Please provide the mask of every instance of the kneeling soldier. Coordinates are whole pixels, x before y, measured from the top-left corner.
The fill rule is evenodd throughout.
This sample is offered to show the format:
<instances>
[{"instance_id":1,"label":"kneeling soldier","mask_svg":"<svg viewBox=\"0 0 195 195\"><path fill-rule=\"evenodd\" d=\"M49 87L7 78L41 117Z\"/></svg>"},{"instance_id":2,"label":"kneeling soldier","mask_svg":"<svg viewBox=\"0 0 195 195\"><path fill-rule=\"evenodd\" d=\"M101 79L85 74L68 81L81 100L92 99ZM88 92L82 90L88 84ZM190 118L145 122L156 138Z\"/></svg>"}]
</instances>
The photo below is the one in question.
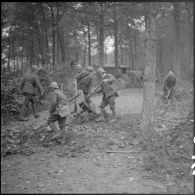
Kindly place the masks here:
<instances>
[{"instance_id":1,"label":"kneeling soldier","mask_svg":"<svg viewBox=\"0 0 195 195\"><path fill-rule=\"evenodd\" d=\"M52 82L49 87L51 91L51 98L50 111L49 109L50 115L47 122L50 127L51 127L52 131L56 132L55 137L54 135L53 139L57 139L62 138L62 133L65 129L65 124L66 116L70 114L69 111L68 106L66 106L66 97L62 91L60 90L58 85L57 82ZM55 123L57 120L60 128L60 129L57 128L55 124Z\"/></svg>"},{"instance_id":2,"label":"kneeling soldier","mask_svg":"<svg viewBox=\"0 0 195 195\"><path fill-rule=\"evenodd\" d=\"M110 106L110 110L112 111L112 120L111 118L110 122L115 122L116 120L115 102L116 92L113 88L112 85L115 81L116 80L115 77L110 74L106 74L105 70L101 68L98 69L101 77L103 81L101 86L99 90L97 90L97 93L103 92L103 96L102 101L100 106L101 112L101 114L99 118L95 120L98 122L103 121L105 121L107 117L107 114L104 108L108 105Z\"/></svg>"}]
</instances>

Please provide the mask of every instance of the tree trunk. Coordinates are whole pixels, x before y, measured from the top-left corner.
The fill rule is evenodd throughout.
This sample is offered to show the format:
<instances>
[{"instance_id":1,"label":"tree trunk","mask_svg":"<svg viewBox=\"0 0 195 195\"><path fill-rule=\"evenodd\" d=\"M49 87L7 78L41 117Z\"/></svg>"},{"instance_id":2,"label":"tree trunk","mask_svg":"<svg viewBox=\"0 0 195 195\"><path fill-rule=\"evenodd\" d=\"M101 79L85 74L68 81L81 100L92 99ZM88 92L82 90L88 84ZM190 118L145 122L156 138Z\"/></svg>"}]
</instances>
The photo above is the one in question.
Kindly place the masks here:
<instances>
[{"instance_id":1,"label":"tree trunk","mask_svg":"<svg viewBox=\"0 0 195 195\"><path fill-rule=\"evenodd\" d=\"M61 61L64 65L65 61L65 54L64 43L65 45L64 40L64 35L61 35L60 31L58 35L59 39L60 50L61 56Z\"/></svg>"},{"instance_id":2,"label":"tree trunk","mask_svg":"<svg viewBox=\"0 0 195 195\"><path fill-rule=\"evenodd\" d=\"M137 43L137 39L136 32L135 30L134 39L134 69L137 70L136 63L137 58L136 60L137 56L136 57L137 53L136 55L137 51L137 47L136 45Z\"/></svg>"},{"instance_id":3,"label":"tree trunk","mask_svg":"<svg viewBox=\"0 0 195 195\"><path fill-rule=\"evenodd\" d=\"M119 73L119 69L118 54L118 24L117 17L116 8L115 6L113 14L114 18L113 16L114 20L114 39L115 53L114 52L115 60L115 65L117 73L118 75Z\"/></svg>"},{"instance_id":4,"label":"tree trunk","mask_svg":"<svg viewBox=\"0 0 195 195\"><path fill-rule=\"evenodd\" d=\"M104 67L104 13L103 10L100 16L100 20L99 31L100 32L99 37L99 63L100 67Z\"/></svg>"},{"instance_id":5,"label":"tree trunk","mask_svg":"<svg viewBox=\"0 0 195 195\"><path fill-rule=\"evenodd\" d=\"M193 3L191 2L185 2L186 6L187 13L188 17L189 28L189 32L190 36L189 35L190 43L189 47L190 53L190 66L193 65L194 61L194 58L193 51L194 46L193 42L194 44L193 39Z\"/></svg>"},{"instance_id":6,"label":"tree trunk","mask_svg":"<svg viewBox=\"0 0 195 195\"><path fill-rule=\"evenodd\" d=\"M129 65L131 70L133 71L134 69L134 63L133 50L132 44L131 37L129 37Z\"/></svg>"},{"instance_id":7,"label":"tree trunk","mask_svg":"<svg viewBox=\"0 0 195 195\"><path fill-rule=\"evenodd\" d=\"M83 57L83 67L85 67L86 62L86 58L87 48L86 43L85 45Z\"/></svg>"},{"instance_id":8,"label":"tree trunk","mask_svg":"<svg viewBox=\"0 0 195 195\"><path fill-rule=\"evenodd\" d=\"M182 6L181 2L175 2L174 5L174 13L175 29L175 36L174 53L173 66L175 74L176 74L178 79L180 80L181 78L181 25L180 27L181 19L181 10Z\"/></svg>"},{"instance_id":9,"label":"tree trunk","mask_svg":"<svg viewBox=\"0 0 195 195\"><path fill-rule=\"evenodd\" d=\"M91 38L90 27L90 23L88 23L88 65L91 66Z\"/></svg>"},{"instance_id":10,"label":"tree trunk","mask_svg":"<svg viewBox=\"0 0 195 195\"><path fill-rule=\"evenodd\" d=\"M148 3L148 1L145 5L146 13L145 19L146 33L146 41L145 45L146 57L145 62L146 60L146 66L144 78L143 95L142 119L141 126L141 127L143 135L147 138L149 138L152 132L153 128L154 115L155 95L155 83L156 63L156 33L155 18L152 14L154 10L153 5L153 3Z\"/></svg>"},{"instance_id":11,"label":"tree trunk","mask_svg":"<svg viewBox=\"0 0 195 195\"><path fill-rule=\"evenodd\" d=\"M51 11L52 23L52 42L53 40L52 49L52 62L53 70L55 70L55 52L56 54L55 49L56 45L55 40L55 29L54 14L53 7L52 6L50 7Z\"/></svg>"},{"instance_id":12,"label":"tree trunk","mask_svg":"<svg viewBox=\"0 0 195 195\"><path fill-rule=\"evenodd\" d=\"M58 28L59 24L59 6L57 1L56 3L57 12L56 19L56 27L57 25L56 32L56 40L57 54L57 63L59 67L60 64L60 57L59 42L59 26Z\"/></svg>"},{"instance_id":13,"label":"tree trunk","mask_svg":"<svg viewBox=\"0 0 195 195\"><path fill-rule=\"evenodd\" d=\"M49 55L49 49L48 36L47 29L47 25L46 21L45 16L43 5L42 1L40 4L40 7L41 13L44 29L44 36L45 42L44 40L45 44L44 43L45 47L45 56L44 54L45 58L45 62L47 65L50 60L49 57L48 53Z\"/></svg>"},{"instance_id":14,"label":"tree trunk","mask_svg":"<svg viewBox=\"0 0 195 195\"><path fill-rule=\"evenodd\" d=\"M13 43L12 50L13 54L14 66L14 74L16 72L16 68L15 57L15 39L13 39Z\"/></svg>"},{"instance_id":15,"label":"tree trunk","mask_svg":"<svg viewBox=\"0 0 195 195\"><path fill-rule=\"evenodd\" d=\"M10 39L11 39L9 35L9 46L8 60L7 66L8 70L8 73L10 73L10 65L11 51L11 40Z\"/></svg>"}]
</instances>

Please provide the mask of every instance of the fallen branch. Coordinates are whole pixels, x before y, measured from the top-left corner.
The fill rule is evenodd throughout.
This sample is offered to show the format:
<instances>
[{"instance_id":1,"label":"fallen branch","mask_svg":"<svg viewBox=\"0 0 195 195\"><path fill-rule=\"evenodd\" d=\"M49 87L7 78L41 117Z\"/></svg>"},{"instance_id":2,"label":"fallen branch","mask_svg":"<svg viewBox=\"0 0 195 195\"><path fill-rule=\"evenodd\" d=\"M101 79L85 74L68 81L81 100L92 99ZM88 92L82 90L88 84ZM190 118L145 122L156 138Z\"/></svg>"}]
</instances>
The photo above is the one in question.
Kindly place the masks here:
<instances>
[{"instance_id":1,"label":"fallen branch","mask_svg":"<svg viewBox=\"0 0 195 195\"><path fill-rule=\"evenodd\" d=\"M156 118L156 120L160 120L172 122L176 123L180 123L182 121L180 120L178 121L166 119L158 118Z\"/></svg>"},{"instance_id":2,"label":"fallen branch","mask_svg":"<svg viewBox=\"0 0 195 195\"><path fill-rule=\"evenodd\" d=\"M137 151L104 151L107 153L137 153Z\"/></svg>"}]
</instances>

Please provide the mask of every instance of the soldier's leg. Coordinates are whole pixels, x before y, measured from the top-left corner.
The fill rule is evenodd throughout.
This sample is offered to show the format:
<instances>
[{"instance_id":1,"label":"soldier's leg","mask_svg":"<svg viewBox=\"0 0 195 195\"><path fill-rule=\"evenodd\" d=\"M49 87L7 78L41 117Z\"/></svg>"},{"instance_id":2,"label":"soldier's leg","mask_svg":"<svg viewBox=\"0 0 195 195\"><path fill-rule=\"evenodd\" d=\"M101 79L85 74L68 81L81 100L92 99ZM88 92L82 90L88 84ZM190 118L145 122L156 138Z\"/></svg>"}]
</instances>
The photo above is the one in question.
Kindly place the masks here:
<instances>
[{"instance_id":1,"label":"soldier's leg","mask_svg":"<svg viewBox=\"0 0 195 195\"><path fill-rule=\"evenodd\" d=\"M27 96L25 94L24 99L20 113L19 118L20 121L27 121L28 119L24 117L25 110L28 104L28 100L29 101Z\"/></svg>"},{"instance_id":2,"label":"soldier's leg","mask_svg":"<svg viewBox=\"0 0 195 195\"><path fill-rule=\"evenodd\" d=\"M66 139L65 125L66 117L60 117L58 120L59 128L60 128L58 132L58 135L62 137L63 131L65 133L65 137Z\"/></svg>"},{"instance_id":3,"label":"soldier's leg","mask_svg":"<svg viewBox=\"0 0 195 195\"><path fill-rule=\"evenodd\" d=\"M111 96L108 101L109 101L110 110L112 111L112 119L109 121L112 123L116 121L116 116L115 103L115 96Z\"/></svg>"},{"instance_id":4,"label":"soldier's leg","mask_svg":"<svg viewBox=\"0 0 195 195\"><path fill-rule=\"evenodd\" d=\"M40 115L36 113L36 105L35 96L32 95L31 98L31 104L33 112L33 116L36 118L38 118Z\"/></svg>"},{"instance_id":5,"label":"soldier's leg","mask_svg":"<svg viewBox=\"0 0 195 195\"><path fill-rule=\"evenodd\" d=\"M106 98L102 98L102 103L101 101L100 109L101 113L99 118L95 120L97 121L95 122L99 122L104 121L107 119L107 114L104 108L108 105L108 102Z\"/></svg>"},{"instance_id":6,"label":"soldier's leg","mask_svg":"<svg viewBox=\"0 0 195 195\"><path fill-rule=\"evenodd\" d=\"M60 116L56 114L50 114L49 119L48 117L47 123L50 127L50 128L53 130L51 131L56 133L52 139L56 139L61 138L62 134L61 136L61 130L57 128L57 125L56 127L55 122L59 120Z\"/></svg>"},{"instance_id":7,"label":"soldier's leg","mask_svg":"<svg viewBox=\"0 0 195 195\"><path fill-rule=\"evenodd\" d=\"M162 99L164 103L167 103L167 98L166 100L167 92L167 87L166 89L165 85L163 85L163 90Z\"/></svg>"}]
</instances>

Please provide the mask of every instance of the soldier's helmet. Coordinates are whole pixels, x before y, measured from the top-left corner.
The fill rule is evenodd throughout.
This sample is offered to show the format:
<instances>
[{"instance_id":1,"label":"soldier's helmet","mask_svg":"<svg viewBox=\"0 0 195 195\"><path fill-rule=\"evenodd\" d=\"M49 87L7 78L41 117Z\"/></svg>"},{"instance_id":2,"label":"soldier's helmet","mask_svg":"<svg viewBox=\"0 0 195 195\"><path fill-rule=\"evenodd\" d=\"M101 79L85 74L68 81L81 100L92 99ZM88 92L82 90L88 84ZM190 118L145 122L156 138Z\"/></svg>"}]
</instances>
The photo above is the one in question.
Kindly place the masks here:
<instances>
[{"instance_id":1,"label":"soldier's helmet","mask_svg":"<svg viewBox=\"0 0 195 195\"><path fill-rule=\"evenodd\" d=\"M55 82L51 82L49 86L49 88L59 89L59 87L57 83L58 82L53 81Z\"/></svg>"},{"instance_id":2,"label":"soldier's helmet","mask_svg":"<svg viewBox=\"0 0 195 195\"><path fill-rule=\"evenodd\" d=\"M170 72L169 70L168 75L174 75L174 74L171 70Z\"/></svg>"},{"instance_id":3,"label":"soldier's helmet","mask_svg":"<svg viewBox=\"0 0 195 195\"><path fill-rule=\"evenodd\" d=\"M38 71L38 69L39 69L37 65L32 65L31 70L34 71Z\"/></svg>"},{"instance_id":4,"label":"soldier's helmet","mask_svg":"<svg viewBox=\"0 0 195 195\"><path fill-rule=\"evenodd\" d=\"M105 73L105 70L103 68L99 68L98 71L100 73Z\"/></svg>"},{"instance_id":5,"label":"soldier's helmet","mask_svg":"<svg viewBox=\"0 0 195 195\"><path fill-rule=\"evenodd\" d=\"M93 67L91 66L87 66L86 70L87 70L91 72L93 71Z\"/></svg>"},{"instance_id":6,"label":"soldier's helmet","mask_svg":"<svg viewBox=\"0 0 195 195\"><path fill-rule=\"evenodd\" d=\"M82 68L82 67L79 63L76 67L76 70L81 70Z\"/></svg>"}]
</instances>

